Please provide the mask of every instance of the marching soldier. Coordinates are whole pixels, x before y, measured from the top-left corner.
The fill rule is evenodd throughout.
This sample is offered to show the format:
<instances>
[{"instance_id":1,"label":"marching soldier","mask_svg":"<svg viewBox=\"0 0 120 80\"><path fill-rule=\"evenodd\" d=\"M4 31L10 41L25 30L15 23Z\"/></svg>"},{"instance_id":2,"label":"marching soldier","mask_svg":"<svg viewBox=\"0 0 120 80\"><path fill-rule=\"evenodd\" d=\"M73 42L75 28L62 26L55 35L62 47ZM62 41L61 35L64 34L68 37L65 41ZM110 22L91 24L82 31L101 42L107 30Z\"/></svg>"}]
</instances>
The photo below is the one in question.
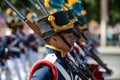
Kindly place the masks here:
<instances>
[{"instance_id":1,"label":"marching soldier","mask_svg":"<svg viewBox=\"0 0 120 80\"><path fill-rule=\"evenodd\" d=\"M93 64L89 64L87 63L87 68L88 68L93 71L91 72L93 73L94 71L94 75L97 80L103 80L106 75L111 75L112 73L112 71L104 65L103 61L98 57L99 56L95 54L98 54L97 50L93 47L96 46L92 43L91 45L90 41L92 40L88 39L87 35L88 37L88 35L90 36L88 33L87 27L83 25L86 23L86 17L84 20L84 17L81 17L81 19L75 19L75 16L71 10L69 10L68 13L70 19L73 24L74 22L75 27L74 28L76 29L77 33L74 34L76 39L75 48L77 48L77 50L76 50L77 52L74 52L74 55L73 54L73 52L71 53L72 57L73 57L78 60L75 61L79 63L77 64L83 64L84 63L84 65L86 65L85 61L84 60L86 59L86 55L94 59L98 64L99 65ZM107 71L105 72L100 71L99 66L100 68L100 65ZM79 54L80 58L80 60L82 60L82 62L80 62L78 58L79 58L79 57L74 57L78 54L76 54L75 53L79 53ZM83 43L84 41L84 45ZM87 48L84 48L85 47ZM89 65L89 67L88 66Z\"/></svg>"},{"instance_id":2,"label":"marching soldier","mask_svg":"<svg viewBox=\"0 0 120 80\"><path fill-rule=\"evenodd\" d=\"M23 47L21 43L22 43L21 36L20 32L19 35L17 34L18 30L18 26L21 26L18 24L17 23L14 19L9 23L8 22L8 26L11 31L11 34L9 35L4 36L4 40L3 40L7 50L8 50L7 54L10 55L8 61L7 59L8 66L11 72L13 79L15 78L19 78L17 79L21 80L25 77L22 76L26 74L25 73L24 66L21 60L21 51L24 52L22 51ZM21 70L23 72L21 75ZM23 40L23 37L22 38Z\"/></svg>"},{"instance_id":3,"label":"marching soldier","mask_svg":"<svg viewBox=\"0 0 120 80\"><path fill-rule=\"evenodd\" d=\"M1 75L5 75L4 80L12 80L11 75L11 73L8 67L7 61L9 57L9 54L8 56L4 43L3 45L3 41L1 37L0 40L0 73ZM2 79L1 80L4 78L2 76Z\"/></svg>"},{"instance_id":4,"label":"marching soldier","mask_svg":"<svg viewBox=\"0 0 120 80\"><path fill-rule=\"evenodd\" d=\"M75 76L68 67L66 63L66 56L65 58L66 52L67 52L71 51L72 47L73 47L74 43L73 33L75 32L73 28L73 24L69 22L69 20L67 16L67 13L63 11L62 11L55 13L49 16L43 18L39 20L38 21L37 23L40 29L41 29L42 35L41 34L42 39L44 39L46 43L46 51L43 57L43 60L38 61L32 68L29 74L28 79L29 80L76 80L75 77Z\"/></svg>"},{"instance_id":5,"label":"marching soldier","mask_svg":"<svg viewBox=\"0 0 120 80\"><path fill-rule=\"evenodd\" d=\"M78 29L76 29L77 25L76 27L76 23L79 24L84 24L84 21L82 17L80 22L78 22L77 16L76 18L72 10L69 10L67 11L70 21L75 24L74 27L76 30L78 32L74 33L74 37L76 41L75 40L74 46L72 51L68 53L69 57L75 60L73 62L78 65L76 66L82 71L81 74L83 71L83 75L85 75L87 79L89 79L96 80L94 76L92 74L87 65L87 61L85 57L84 51L79 47L81 46L78 46L79 42L80 42L82 37L81 38L81 33L79 33Z\"/></svg>"},{"instance_id":6,"label":"marching soldier","mask_svg":"<svg viewBox=\"0 0 120 80\"><path fill-rule=\"evenodd\" d=\"M0 34L1 32L0 39L0 76L4 75L4 77L3 76L2 79L3 80L3 77L4 79L5 80L12 80L11 75L11 73L8 67L7 61L9 57L8 53L7 55L7 50L3 40L4 34L2 34L6 32L5 31L4 29L6 28L6 23L3 17L0 16Z\"/></svg>"},{"instance_id":7,"label":"marching soldier","mask_svg":"<svg viewBox=\"0 0 120 80\"><path fill-rule=\"evenodd\" d=\"M26 41L25 42L27 49L26 53L27 57L27 61L29 62L29 67L31 68L34 63L40 59L39 57L38 48L38 43L37 43L35 34L33 33L34 34L29 34L27 37Z\"/></svg>"}]
</instances>

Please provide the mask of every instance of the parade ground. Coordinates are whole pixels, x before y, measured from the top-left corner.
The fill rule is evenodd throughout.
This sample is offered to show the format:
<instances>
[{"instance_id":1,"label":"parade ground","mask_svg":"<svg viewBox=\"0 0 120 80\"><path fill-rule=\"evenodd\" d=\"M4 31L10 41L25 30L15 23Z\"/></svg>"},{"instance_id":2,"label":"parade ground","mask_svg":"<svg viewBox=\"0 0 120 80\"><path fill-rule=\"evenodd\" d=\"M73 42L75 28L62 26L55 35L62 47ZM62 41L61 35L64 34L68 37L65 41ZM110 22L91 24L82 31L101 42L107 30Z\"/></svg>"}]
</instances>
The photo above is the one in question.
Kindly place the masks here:
<instances>
[{"instance_id":1,"label":"parade ground","mask_svg":"<svg viewBox=\"0 0 120 80\"><path fill-rule=\"evenodd\" d=\"M120 47L102 47L98 48L99 52L101 52L101 56L100 56L102 60L106 63L107 63L107 66L113 70L113 75L110 77L106 78L106 80L120 80L120 61L119 63L120 59Z\"/></svg>"}]
</instances>

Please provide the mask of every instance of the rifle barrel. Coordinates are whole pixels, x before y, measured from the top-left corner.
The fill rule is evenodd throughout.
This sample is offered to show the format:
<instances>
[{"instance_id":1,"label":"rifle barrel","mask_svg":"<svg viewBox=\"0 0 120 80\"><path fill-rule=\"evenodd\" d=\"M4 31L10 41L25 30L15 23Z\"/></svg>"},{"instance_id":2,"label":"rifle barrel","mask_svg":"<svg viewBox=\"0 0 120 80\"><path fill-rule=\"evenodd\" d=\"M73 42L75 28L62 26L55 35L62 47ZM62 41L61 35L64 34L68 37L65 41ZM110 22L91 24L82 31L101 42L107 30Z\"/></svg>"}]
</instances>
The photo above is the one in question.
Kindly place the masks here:
<instances>
[{"instance_id":1,"label":"rifle barrel","mask_svg":"<svg viewBox=\"0 0 120 80\"><path fill-rule=\"evenodd\" d=\"M39 37L41 35L41 33L37 25L34 24L21 14L11 3L7 0L4 1L9 5L11 9L15 11L24 22L36 33L37 33Z\"/></svg>"},{"instance_id":2,"label":"rifle barrel","mask_svg":"<svg viewBox=\"0 0 120 80\"><path fill-rule=\"evenodd\" d=\"M44 14L48 16L49 14L49 13L40 0L37 0L39 4L39 5L44 13Z\"/></svg>"},{"instance_id":3,"label":"rifle barrel","mask_svg":"<svg viewBox=\"0 0 120 80\"><path fill-rule=\"evenodd\" d=\"M13 11L15 11L23 20L27 19L22 15L23 14L19 12L8 0L5 0L6 3L10 6Z\"/></svg>"}]
</instances>

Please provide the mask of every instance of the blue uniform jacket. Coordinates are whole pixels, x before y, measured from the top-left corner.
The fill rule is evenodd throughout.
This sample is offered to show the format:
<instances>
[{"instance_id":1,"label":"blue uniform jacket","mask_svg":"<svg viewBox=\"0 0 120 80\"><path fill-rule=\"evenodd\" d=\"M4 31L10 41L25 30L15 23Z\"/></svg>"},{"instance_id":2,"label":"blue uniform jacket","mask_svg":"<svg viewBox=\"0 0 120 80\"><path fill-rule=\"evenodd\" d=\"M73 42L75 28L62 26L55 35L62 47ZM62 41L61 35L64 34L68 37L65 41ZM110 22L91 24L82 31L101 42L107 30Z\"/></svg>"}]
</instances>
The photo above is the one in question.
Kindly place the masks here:
<instances>
[{"instance_id":1,"label":"blue uniform jacket","mask_svg":"<svg viewBox=\"0 0 120 80\"><path fill-rule=\"evenodd\" d=\"M52 74L53 76L52 71L49 67L41 65L40 66L35 72L31 78L30 80L52 80ZM52 54L50 53L54 54L53 53L57 56L57 61L60 65L61 64L62 67L67 71L68 71L68 68L65 62L65 57L62 57L62 52L59 51L51 48L50 47L46 47L46 51L43 57L43 58L48 54ZM65 79L59 71L58 72L58 80L65 80Z\"/></svg>"}]
</instances>

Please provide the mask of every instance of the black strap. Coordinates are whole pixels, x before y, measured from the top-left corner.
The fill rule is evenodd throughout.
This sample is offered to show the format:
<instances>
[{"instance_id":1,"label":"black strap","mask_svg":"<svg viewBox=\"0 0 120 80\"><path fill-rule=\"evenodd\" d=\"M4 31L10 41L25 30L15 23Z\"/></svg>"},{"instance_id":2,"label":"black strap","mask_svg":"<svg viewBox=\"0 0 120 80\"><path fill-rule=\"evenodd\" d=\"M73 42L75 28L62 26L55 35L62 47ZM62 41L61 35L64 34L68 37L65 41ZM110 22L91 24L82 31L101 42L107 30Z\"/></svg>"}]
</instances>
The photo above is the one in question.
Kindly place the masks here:
<instances>
[{"instance_id":1,"label":"black strap","mask_svg":"<svg viewBox=\"0 0 120 80\"><path fill-rule=\"evenodd\" d=\"M71 48L72 47L63 36L60 35L61 39L66 43L69 48Z\"/></svg>"},{"instance_id":2,"label":"black strap","mask_svg":"<svg viewBox=\"0 0 120 80\"><path fill-rule=\"evenodd\" d=\"M86 36L85 36L83 32L81 32L82 37L86 40L88 40Z\"/></svg>"}]
</instances>

